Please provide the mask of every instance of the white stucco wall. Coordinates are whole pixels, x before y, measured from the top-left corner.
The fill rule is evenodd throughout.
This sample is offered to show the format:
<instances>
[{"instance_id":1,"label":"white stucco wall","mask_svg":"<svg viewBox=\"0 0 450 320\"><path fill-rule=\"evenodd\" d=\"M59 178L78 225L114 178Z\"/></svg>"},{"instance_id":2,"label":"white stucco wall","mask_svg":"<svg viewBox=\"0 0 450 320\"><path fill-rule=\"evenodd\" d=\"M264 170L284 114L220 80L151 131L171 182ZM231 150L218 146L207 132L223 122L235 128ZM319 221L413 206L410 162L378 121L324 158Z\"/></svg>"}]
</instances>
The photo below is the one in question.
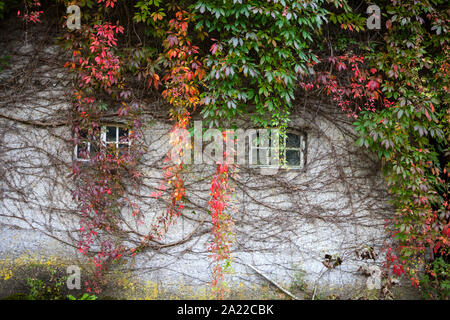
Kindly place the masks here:
<instances>
[{"instance_id":1,"label":"white stucco wall","mask_svg":"<svg viewBox=\"0 0 450 320\"><path fill-rule=\"evenodd\" d=\"M274 176L259 175L257 170L242 165L235 183L234 213L236 241L232 251L234 273L227 278L230 283L244 283L248 285L265 282L246 264L251 264L275 280L284 283L290 283L301 268L306 273L305 279L312 285L317 283L325 287L365 286L366 279L357 272L360 265L380 264L381 260L364 262L356 257L354 251L368 245L379 251L385 239L383 220L391 211L376 159L354 145L355 138L348 120L331 106L311 102L306 108L303 104L295 108L290 127L305 130L307 137L307 163L303 170L281 170ZM73 157L70 121L71 106L69 96L70 78L58 62L63 58L56 47L48 45L38 50L35 43L24 44L18 39L15 44L11 45L11 67L0 73L1 94L4 98L0 110L0 149L0 256L17 256L25 252L35 252L45 255L77 256L76 244L78 224L77 205L72 199L73 185L70 168ZM207 250L212 225L207 213L207 203L209 199L209 176L214 168L189 164L186 168L188 202L184 214L161 242L170 243L186 238L205 219L195 234L183 244L158 250L149 250L136 256L135 265L139 277L164 284L181 281L194 286L208 286L211 279L212 264ZM146 132L148 148L142 167L144 175L141 192L140 206L145 215L144 225L131 224L133 231L143 232L165 208L163 201L149 197L162 180L161 160L168 148L167 137L170 126L147 115L149 127ZM11 85L11 79L36 60L36 52L48 62L35 65L34 72L18 78L28 82L20 93L29 97L24 101ZM325 254L340 256L342 265L328 271L323 264ZM45 124L56 123L54 127L47 125L37 126L16 119L29 120Z\"/></svg>"}]
</instances>

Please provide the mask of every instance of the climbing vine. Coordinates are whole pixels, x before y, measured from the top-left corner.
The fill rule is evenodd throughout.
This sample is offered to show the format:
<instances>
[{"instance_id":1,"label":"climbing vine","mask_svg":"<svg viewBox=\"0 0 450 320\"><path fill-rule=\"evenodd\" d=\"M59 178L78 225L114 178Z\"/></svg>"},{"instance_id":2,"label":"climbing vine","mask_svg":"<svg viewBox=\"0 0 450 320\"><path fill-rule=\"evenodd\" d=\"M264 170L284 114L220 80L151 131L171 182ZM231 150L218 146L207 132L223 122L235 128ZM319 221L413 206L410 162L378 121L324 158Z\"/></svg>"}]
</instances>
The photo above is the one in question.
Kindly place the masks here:
<instances>
[{"instance_id":1,"label":"climbing vine","mask_svg":"<svg viewBox=\"0 0 450 320\"><path fill-rule=\"evenodd\" d=\"M167 232L168 226L172 223L174 218L179 216L183 208L183 198L185 194L183 167L183 163L172 158L174 154L182 158L185 142L182 136L176 134L188 127L190 116L190 112L194 111L197 106L200 102L198 85L195 80L201 80L204 73L201 63L196 55L198 52L198 47L194 46L188 36L188 25L191 18L188 12L177 8L176 17L169 21L169 29L163 44L165 49L164 56L168 64L168 71L162 79L166 86L162 94L171 106L170 114L175 123L170 133L170 141L171 148L165 160L167 164L164 169L164 184L160 186L160 189L165 190L169 189L170 201L166 214L159 218L159 224L163 226L163 233ZM155 196L161 196L161 190ZM158 81L156 76L153 81Z\"/></svg>"},{"instance_id":2,"label":"climbing vine","mask_svg":"<svg viewBox=\"0 0 450 320\"><path fill-rule=\"evenodd\" d=\"M74 144L77 149L77 158L73 166L73 175L76 188L74 198L78 201L81 217L79 252L90 256L93 248L95 253L92 258L95 268L95 280L88 284L88 291L99 292L102 284L102 273L110 263L117 261L122 257L126 249L121 242L120 213L125 207L131 208L133 217L140 221L140 212L137 205L127 197L127 189L124 184L125 180L136 188L141 174L136 166L139 158L143 152L139 142L142 138L139 103L127 101L131 93L125 87L121 74L121 58L115 54L117 43L117 35L123 32L124 28L118 24L114 25L108 22L96 22L92 27L86 26L78 33L67 33L65 45L72 47L72 61L67 61L66 66L77 74L77 83L74 95ZM101 138L108 134L100 121L111 110L125 124L123 134L115 139L120 139L119 143L109 143ZM106 102L100 99L101 92L113 97ZM106 1L106 8L114 6L115 1Z\"/></svg>"},{"instance_id":3,"label":"climbing vine","mask_svg":"<svg viewBox=\"0 0 450 320\"><path fill-rule=\"evenodd\" d=\"M234 153L230 151L224 153L224 161L217 164L216 172L211 181L210 194L211 198L209 202L213 226L212 230L213 240L209 248L214 262L212 286L215 290L217 299L223 299L227 291L226 283L224 280L224 275L231 270L231 246L234 240L234 236L233 227L234 223L231 214L233 210L231 200L231 196L234 191L229 180L235 173L237 167L231 164ZM229 139L232 139L232 132L223 131L223 135L225 142Z\"/></svg>"}]
</instances>

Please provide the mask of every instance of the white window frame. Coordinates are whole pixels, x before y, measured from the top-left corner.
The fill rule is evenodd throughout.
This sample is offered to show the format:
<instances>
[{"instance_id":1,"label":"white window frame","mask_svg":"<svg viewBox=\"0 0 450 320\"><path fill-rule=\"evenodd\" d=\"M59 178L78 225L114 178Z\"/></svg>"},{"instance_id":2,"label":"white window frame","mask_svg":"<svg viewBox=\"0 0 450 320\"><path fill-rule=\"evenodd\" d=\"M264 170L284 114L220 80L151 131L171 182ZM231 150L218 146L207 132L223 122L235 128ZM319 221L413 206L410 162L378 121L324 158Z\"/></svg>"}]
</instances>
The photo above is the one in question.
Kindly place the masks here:
<instances>
[{"instance_id":1,"label":"white window frame","mask_svg":"<svg viewBox=\"0 0 450 320\"><path fill-rule=\"evenodd\" d=\"M130 129L127 128L127 126L119 124L105 124L101 126L100 142L103 146L107 146L109 144L115 144L117 150L119 150L119 145L128 145L128 150L131 145L130 133L131 133ZM88 141L87 151L89 156L90 157L86 159L84 158L78 158L78 144L75 146L74 151L74 156L77 161L81 161L83 162L90 161L91 144L92 143ZM116 129L116 140L114 141L108 141L106 140L107 128L109 127L115 127ZM119 128L123 128L128 129L128 141L120 141L119 130Z\"/></svg>"},{"instance_id":2,"label":"white window frame","mask_svg":"<svg viewBox=\"0 0 450 320\"><path fill-rule=\"evenodd\" d=\"M286 160L286 151L291 150L300 151L300 161L299 165L289 165L286 163L283 167L291 169L296 169L300 170L304 168L305 164L306 154L306 134L302 132L295 130L289 129L291 130L287 130L287 133L292 134L299 136L300 143L300 147L286 147L286 143L287 135L283 138L283 151L282 158L280 152L281 146L271 146L270 144L267 146L255 146L254 141L256 137L256 130L249 135L249 166L253 168L268 168L273 167L269 164L258 164L253 162L254 156L254 150L258 160L258 150L267 150L270 152L271 149L278 147L279 151L280 160ZM271 135L269 133L269 140ZM257 143L260 141L256 141Z\"/></svg>"},{"instance_id":3,"label":"white window frame","mask_svg":"<svg viewBox=\"0 0 450 320\"><path fill-rule=\"evenodd\" d=\"M90 161L90 142L87 142L87 153L89 157L87 158L79 158L78 155L78 148L79 144L75 145L74 152L74 158L78 161L87 162L85 161ZM84 143L86 142L81 142Z\"/></svg>"},{"instance_id":4,"label":"white window frame","mask_svg":"<svg viewBox=\"0 0 450 320\"><path fill-rule=\"evenodd\" d=\"M107 124L102 126L101 133L101 142L106 146L110 144L115 144L116 150L119 150L119 145L127 145L129 149L131 142L131 141L129 137L130 135L130 131L125 125L115 124ZM116 131L116 140L114 141L108 141L106 140L107 132L107 128L110 127L115 127ZM128 141L124 142L123 140L121 143L119 133L120 128L122 128L127 129L128 133Z\"/></svg>"},{"instance_id":5,"label":"white window frame","mask_svg":"<svg viewBox=\"0 0 450 320\"><path fill-rule=\"evenodd\" d=\"M284 138L283 144L284 150L283 155L285 161L286 159L286 167L292 169L303 169L305 165L306 140L306 134L293 130L288 130L285 137ZM287 164L286 155L286 151L289 150L299 151L300 157L299 161L299 165L289 165ZM300 141L300 146L298 147L287 147L286 141L287 139L287 134L293 134L298 136Z\"/></svg>"}]
</instances>

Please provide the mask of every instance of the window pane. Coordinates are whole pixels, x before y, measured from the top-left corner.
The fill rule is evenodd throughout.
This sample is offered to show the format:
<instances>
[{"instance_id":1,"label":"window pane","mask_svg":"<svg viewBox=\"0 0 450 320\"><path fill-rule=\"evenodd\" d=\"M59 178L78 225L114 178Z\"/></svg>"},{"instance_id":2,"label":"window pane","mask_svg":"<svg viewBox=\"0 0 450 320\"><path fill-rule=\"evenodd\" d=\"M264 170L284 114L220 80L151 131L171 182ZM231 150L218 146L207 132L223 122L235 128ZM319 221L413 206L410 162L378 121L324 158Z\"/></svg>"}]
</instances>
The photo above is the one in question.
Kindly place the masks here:
<instances>
[{"instance_id":1,"label":"window pane","mask_svg":"<svg viewBox=\"0 0 450 320\"><path fill-rule=\"evenodd\" d=\"M88 155L89 149L88 145L89 146L87 142L80 142L77 147L77 159L89 159L89 153Z\"/></svg>"},{"instance_id":2,"label":"window pane","mask_svg":"<svg viewBox=\"0 0 450 320\"><path fill-rule=\"evenodd\" d=\"M253 147L253 148L250 149L251 155L251 161L250 165L257 165L258 163L258 149Z\"/></svg>"},{"instance_id":3,"label":"window pane","mask_svg":"<svg viewBox=\"0 0 450 320\"><path fill-rule=\"evenodd\" d=\"M274 147L270 148L270 164L273 165L279 165L280 163L280 157L281 157L279 148L275 148Z\"/></svg>"},{"instance_id":4,"label":"window pane","mask_svg":"<svg viewBox=\"0 0 450 320\"><path fill-rule=\"evenodd\" d=\"M258 130L258 136L259 140L258 141L258 147L263 147L261 148L268 147L271 145L270 136L270 131L266 129L262 129Z\"/></svg>"},{"instance_id":5,"label":"window pane","mask_svg":"<svg viewBox=\"0 0 450 320\"><path fill-rule=\"evenodd\" d=\"M249 137L249 146L250 148L254 148L258 146L258 138L256 133L252 134L250 134Z\"/></svg>"},{"instance_id":6,"label":"window pane","mask_svg":"<svg viewBox=\"0 0 450 320\"><path fill-rule=\"evenodd\" d=\"M300 166L300 151L298 150L286 150L286 161L287 165L292 166Z\"/></svg>"},{"instance_id":7,"label":"window pane","mask_svg":"<svg viewBox=\"0 0 450 320\"><path fill-rule=\"evenodd\" d=\"M286 147L289 148L300 148L300 136L296 134L292 133L287 133L286 142Z\"/></svg>"},{"instance_id":8,"label":"window pane","mask_svg":"<svg viewBox=\"0 0 450 320\"><path fill-rule=\"evenodd\" d=\"M117 131L116 133L117 128L115 127L108 127L110 126L106 127L106 141L109 142L113 142L117 141Z\"/></svg>"},{"instance_id":9,"label":"window pane","mask_svg":"<svg viewBox=\"0 0 450 320\"><path fill-rule=\"evenodd\" d=\"M258 151L258 165L269 165L270 163L270 156L269 149L263 148L257 149Z\"/></svg>"},{"instance_id":10,"label":"window pane","mask_svg":"<svg viewBox=\"0 0 450 320\"><path fill-rule=\"evenodd\" d=\"M86 130L80 130L79 134L79 138L82 139L87 139L88 135L88 131Z\"/></svg>"},{"instance_id":11,"label":"window pane","mask_svg":"<svg viewBox=\"0 0 450 320\"><path fill-rule=\"evenodd\" d=\"M129 146L128 144L119 144L119 155L123 155L127 154Z\"/></svg>"},{"instance_id":12,"label":"window pane","mask_svg":"<svg viewBox=\"0 0 450 320\"><path fill-rule=\"evenodd\" d=\"M91 157L95 156L99 151L99 146L97 141L93 141L92 143L91 141L90 148L90 153Z\"/></svg>"},{"instance_id":13,"label":"window pane","mask_svg":"<svg viewBox=\"0 0 450 320\"><path fill-rule=\"evenodd\" d=\"M108 150L113 151L117 149L117 143L112 142L108 142L107 144L106 142L106 147Z\"/></svg>"},{"instance_id":14,"label":"window pane","mask_svg":"<svg viewBox=\"0 0 450 320\"><path fill-rule=\"evenodd\" d=\"M119 141L123 142L127 142L128 140L128 128L119 127Z\"/></svg>"}]
</instances>

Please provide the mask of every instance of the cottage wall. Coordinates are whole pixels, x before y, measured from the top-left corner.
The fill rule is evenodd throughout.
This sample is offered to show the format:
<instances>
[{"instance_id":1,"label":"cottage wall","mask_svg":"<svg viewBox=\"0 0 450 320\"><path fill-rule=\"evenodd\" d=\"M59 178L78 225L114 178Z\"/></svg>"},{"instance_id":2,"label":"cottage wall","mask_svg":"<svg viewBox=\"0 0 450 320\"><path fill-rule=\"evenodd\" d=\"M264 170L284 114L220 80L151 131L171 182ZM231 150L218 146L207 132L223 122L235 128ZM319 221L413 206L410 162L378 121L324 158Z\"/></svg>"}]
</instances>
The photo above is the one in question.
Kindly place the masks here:
<instances>
[{"instance_id":1,"label":"cottage wall","mask_svg":"<svg viewBox=\"0 0 450 320\"><path fill-rule=\"evenodd\" d=\"M235 222L235 241L232 250L234 272L228 276L229 284L236 285L242 282L246 287L266 282L248 264L254 266L271 278L281 283L291 283L303 270L305 279L311 286L318 285L328 288L365 287L367 279L357 270L363 265L380 265L381 258L361 260L354 252L372 246L378 254L386 238L383 225L384 219L392 213L377 159L354 145L355 137L350 121L334 107L322 101L307 100L296 105L289 126L305 131L307 135L307 162L303 170L280 169L275 175L263 175L256 169L246 165L240 166L232 182L235 189L232 216ZM76 248L78 239L79 219L77 204L72 198L74 185L71 174L73 155L70 91L72 80L63 68L65 53L39 35L43 31L36 31L26 44L17 31L2 35L1 45L11 57L10 63L0 74L0 257L13 257L28 252L44 255L56 255L79 259ZM211 280L212 264L207 248L211 238L211 221L207 208L210 176L215 170L210 165L186 165L187 203L182 215L160 243L155 243L129 263L139 278L166 285L180 281L193 286L208 286ZM124 228L128 233L125 243L139 243L139 235L147 232L150 225L167 208L163 198L157 199L150 197L162 180L162 160L168 148L167 139L171 124L152 115L150 105L146 114L146 142L148 149L141 164L144 177L138 191L130 196L137 200L145 217L144 224L135 224L130 212L123 211ZM324 264L326 254L341 259L343 263L329 270ZM247 121L242 118L242 129L248 129Z\"/></svg>"}]
</instances>

